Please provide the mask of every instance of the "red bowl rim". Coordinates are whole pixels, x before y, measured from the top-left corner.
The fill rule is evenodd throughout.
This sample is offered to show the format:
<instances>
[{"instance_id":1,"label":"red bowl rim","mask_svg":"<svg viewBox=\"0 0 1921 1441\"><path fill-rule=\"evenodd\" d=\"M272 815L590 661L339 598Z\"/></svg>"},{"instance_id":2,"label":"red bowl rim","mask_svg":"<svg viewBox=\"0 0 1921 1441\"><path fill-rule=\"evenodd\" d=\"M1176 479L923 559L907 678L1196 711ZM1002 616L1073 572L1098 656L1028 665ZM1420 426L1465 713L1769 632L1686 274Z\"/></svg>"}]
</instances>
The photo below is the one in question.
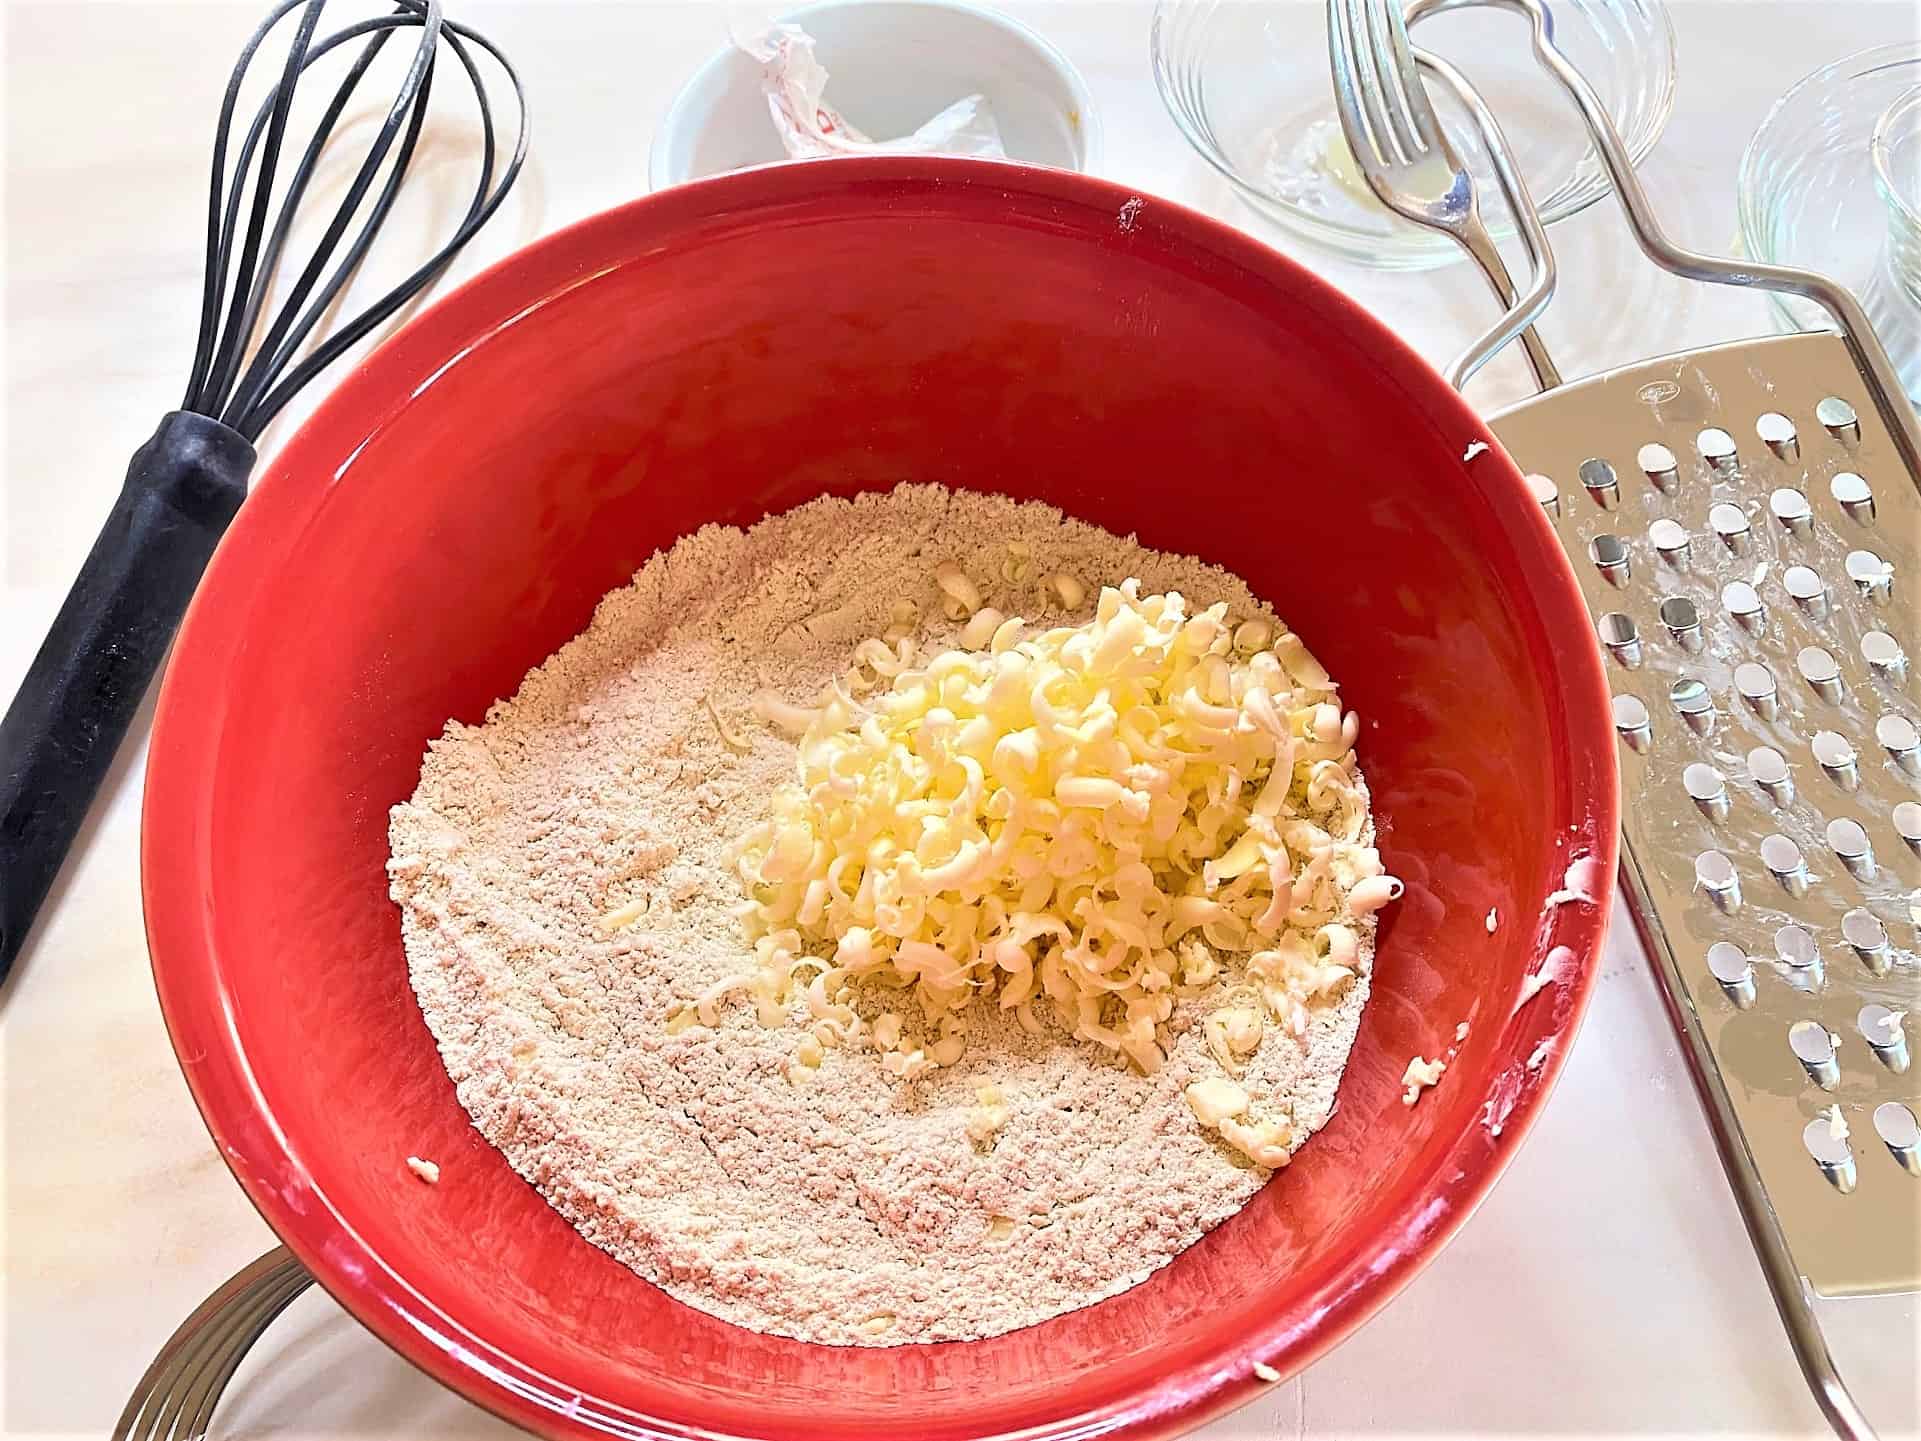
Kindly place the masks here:
<instances>
[{"instance_id":1,"label":"red bowl rim","mask_svg":"<svg viewBox=\"0 0 1921 1441\"><path fill-rule=\"evenodd\" d=\"M327 1292L399 1355L484 1409L538 1434L559 1437L629 1436L644 1441L723 1441L723 1433L646 1416L583 1394L502 1353L436 1308L366 1244L291 1156L234 1028L210 922L212 869L197 818L198 779L214 766L220 735L199 718L211 713L246 622L238 597L267 576L264 538L297 533L323 501L338 456L326 441L343 430L368 435L500 315L526 311L579 282L608 231L657 235L665 245L690 222L813 198L824 188L892 187L905 192L986 186L1030 201L1119 212L1129 201L1149 200L1155 226L1240 268L1319 290L1348 327L1431 393L1431 403L1465 434L1486 434L1484 422L1432 367L1375 317L1291 258L1202 213L1085 175L1005 162L884 156L765 167L684 184L587 217L513 252L438 300L358 363L279 451L222 542L186 615L158 697L143 803L141 873L146 931L162 1015L192 1096L217 1147L257 1211ZM1439 1174L1452 1175L1304 1318L1253 1328L1212 1360L1191 1365L1115 1402L980 1441L1174 1436L1253 1399L1268 1388L1251 1371L1258 1360L1290 1376L1324 1355L1403 1288L1474 1212L1528 1133L1563 1063L1597 975L1617 864L1618 788L1605 678L1597 647L1574 645L1561 656L1572 761L1585 769L1586 811L1569 843L1598 862L1606 893L1562 920L1559 941L1573 950L1578 967L1537 1000L1537 1038L1555 1038L1544 1063L1519 1075L1498 1126L1469 1127L1440 1161ZM1487 457L1534 525L1546 564L1535 588L1543 611L1585 632L1587 607L1547 519L1498 443ZM520 297L510 310L493 302L500 292Z\"/></svg>"}]
</instances>

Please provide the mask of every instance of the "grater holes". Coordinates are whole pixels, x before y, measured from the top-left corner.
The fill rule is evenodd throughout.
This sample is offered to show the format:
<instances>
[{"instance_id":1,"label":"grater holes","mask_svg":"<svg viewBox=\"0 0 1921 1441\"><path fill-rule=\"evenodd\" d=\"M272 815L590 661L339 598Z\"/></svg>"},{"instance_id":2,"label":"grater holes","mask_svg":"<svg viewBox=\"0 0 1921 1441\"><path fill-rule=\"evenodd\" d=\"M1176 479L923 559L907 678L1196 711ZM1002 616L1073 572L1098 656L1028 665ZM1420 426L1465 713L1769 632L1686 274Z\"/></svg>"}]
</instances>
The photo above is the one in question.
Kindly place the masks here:
<instances>
[{"instance_id":1,"label":"grater holes","mask_svg":"<svg viewBox=\"0 0 1921 1441\"><path fill-rule=\"evenodd\" d=\"M1611 700L1611 711L1616 731L1629 747L1638 752L1646 752L1651 744L1651 719L1647 706L1637 696L1625 694L1613 696Z\"/></svg>"},{"instance_id":2,"label":"grater holes","mask_svg":"<svg viewBox=\"0 0 1921 1441\"><path fill-rule=\"evenodd\" d=\"M1612 657L1625 668L1634 669L1641 665L1643 654L1637 625L1632 617L1622 612L1606 612L1597 620L1597 632L1602 643Z\"/></svg>"},{"instance_id":3,"label":"grater holes","mask_svg":"<svg viewBox=\"0 0 1921 1441\"><path fill-rule=\"evenodd\" d=\"M1885 927L1877 917L1864 908L1855 908L1844 914L1841 924L1841 932L1844 940L1872 975L1883 975L1887 972L1891 959L1889 940Z\"/></svg>"},{"instance_id":4,"label":"grater holes","mask_svg":"<svg viewBox=\"0 0 1921 1441\"><path fill-rule=\"evenodd\" d=\"M1683 770L1683 786L1699 810L1711 820L1718 822L1725 819L1729 813L1730 803L1724 779L1718 769L1703 763L1692 763Z\"/></svg>"},{"instance_id":5,"label":"grater holes","mask_svg":"<svg viewBox=\"0 0 1921 1441\"><path fill-rule=\"evenodd\" d=\"M1603 509L1613 509L1618 506L1620 497L1618 477L1612 465L1604 459L1596 457L1583 460L1578 471L1581 483L1595 503Z\"/></svg>"},{"instance_id":6,"label":"grater holes","mask_svg":"<svg viewBox=\"0 0 1921 1441\"><path fill-rule=\"evenodd\" d=\"M1782 576L1783 587L1800 610L1814 620L1825 619L1830 610L1828 588L1817 572L1803 564L1787 567Z\"/></svg>"},{"instance_id":7,"label":"grater holes","mask_svg":"<svg viewBox=\"0 0 1921 1441\"><path fill-rule=\"evenodd\" d=\"M1698 608L1692 600L1684 596L1671 596L1661 602L1659 609L1659 617L1673 640L1687 653L1696 653L1704 649L1705 639Z\"/></svg>"},{"instance_id":8,"label":"grater holes","mask_svg":"<svg viewBox=\"0 0 1921 1441\"><path fill-rule=\"evenodd\" d=\"M1908 1106L1898 1101L1888 1101L1878 1105L1872 1115L1872 1123L1877 1134L1897 1162L1912 1174L1921 1176L1921 1124Z\"/></svg>"},{"instance_id":9,"label":"grater holes","mask_svg":"<svg viewBox=\"0 0 1921 1441\"><path fill-rule=\"evenodd\" d=\"M1858 1182L1858 1171L1852 1150L1848 1143L1848 1131L1845 1124L1825 1113L1806 1123L1802 1133L1804 1147L1826 1179L1842 1194L1852 1193Z\"/></svg>"},{"instance_id":10,"label":"grater holes","mask_svg":"<svg viewBox=\"0 0 1921 1441\"><path fill-rule=\"evenodd\" d=\"M1779 751L1767 746L1759 746L1748 752L1747 760L1750 776L1775 805L1785 806L1793 801L1794 787L1788 763Z\"/></svg>"},{"instance_id":11,"label":"grater holes","mask_svg":"<svg viewBox=\"0 0 1921 1441\"><path fill-rule=\"evenodd\" d=\"M1774 490L1769 497L1769 509L1778 523L1792 536L1803 538L1812 533L1812 511L1806 495L1798 489L1791 487L1782 487Z\"/></svg>"},{"instance_id":12,"label":"grater holes","mask_svg":"<svg viewBox=\"0 0 1921 1441\"><path fill-rule=\"evenodd\" d=\"M1872 673L1884 683L1897 686L1904 682L1907 671L1907 659L1899 642L1889 633L1877 630L1865 632L1860 643L1861 652Z\"/></svg>"},{"instance_id":13,"label":"grater holes","mask_svg":"<svg viewBox=\"0 0 1921 1441\"><path fill-rule=\"evenodd\" d=\"M1858 416L1854 408L1848 401L1836 396L1827 396L1816 404L1816 419L1834 437L1845 442L1858 442L1860 436Z\"/></svg>"},{"instance_id":14,"label":"grater holes","mask_svg":"<svg viewBox=\"0 0 1921 1441\"><path fill-rule=\"evenodd\" d=\"M1749 520L1743 508L1728 502L1718 502L1710 508L1708 515L1709 524L1726 548L1733 554L1742 554L1747 551L1751 536Z\"/></svg>"},{"instance_id":15,"label":"grater holes","mask_svg":"<svg viewBox=\"0 0 1921 1441\"><path fill-rule=\"evenodd\" d=\"M1671 704L1691 730L1700 735L1708 735L1712 729L1714 715L1712 696L1707 686L1695 677L1683 676L1671 685L1669 695Z\"/></svg>"},{"instance_id":16,"label":"grater holes","mask_svg":"<svg viewBox=\"0 0 1921 1441\"><path fill-rule=\"evenodd\" d=\"M1843 698L1845 691L1838 664L1831 652L1820 646L1809 645L1801 648L1797 653L1796 666L1802 678L1818 697L1830 703L1839 703Z\"/></svg>"},{"instance_id":17,"label":"grater holes","mask_svg":"<svg viewBox=\"0 0 1921 1441\"><path fill-rule=\"evenodd\" d=\"M1859 785L1858 759L1852 746L1845 737L1834 731L1820 730L1812 737L1811 748L1815 759L1829 779L1846 791L1855 791Z\"/></svg>"},{"instance_id":18,"label":"grater holes","mask_svg":"<svg viewBox=\"0 0 1921 1441\"><path fill-rule=\"evenodd\" d=\"M1798 897L1806 894L1811 884L1811 876L1800 848L1790 837L1777 832L1764 836L1759 846L1760 857L1765 867L1787 893Z\"/></svg>"},{"instance_id":19,"label":"grater holes","mask_svg":"<svg viewBox=\"0 0 1921 1441\"><path fill-rule=\"evenodd\" d=\"M1857 1028L1877 1060L1895 1074L1903 1074L1908 1070L1910 1059L1901 1015L1878 1003L1862 1006L1857 1016Z\"/></svg>"},{"instance_id":20,"label":"grater holes","mask_svg":"<svg viewBox=\"0 0 1921 1441\"><path fill-rule=\"evenodd\" d=\"M1732 913L1739 910L1741 903L1741 892L1738 874L1733 864L1725 854L1716 850L1707 850L1698 854L1695 860L1696 883L1723 912Z\"/></svg>"},{"instance_id":21,"label":"grater holes","mask_svg":"<svg viewBox=\"0 0 1921 1441\"><path fill-rule=\"evenodd\" d=\"M1798 433L1793 421L1785 415L1770 411L1758 416L1755 427L1757 436L1778 458L1791 461L1799 456Z\"/></svg>"},{"instance_id":22,"label":"grater holes","mask_svg":"<svg viewBox=\"0 0 1921 1441\"><path fill-rule=\"evenodd\" d=\"M1891 813L1891 821L1896 832L1915 855L1921 855L1921 804L1913 801L1904 801L1895 805Z\"/></svg>"},{"instance_id":23,"label":"grater holes","mask_svg":"<svg viewBox=\"0 0 1921 1441\"><path fill-rule=\"evenodd\" d=\"M1878 719L1875 728L1876 739L1896 766L1915 778L1921 778L1921 731L1907 716L1889 712Z\"/></svg>"},{"instance_id":24,"label":"grater holes","mask_svg":"<svg viewBox=\"0 0 1921 1441\"><path fill-rule=\"evenodd\" d=\"M1729 998L1738 1008L1745 1009L1753 1004L1756 995L1755 980L1751 960L1739 946L1723 940L1708 947L1706 959L1709 970Z\"/></svg>"},{"instance_id":25,"label":"grater holes","mask_svg":"<svg viewBox=\"0 0 1921 1441\"><path fill-rule=\"evenodd\" d=\"M1722 602L1730 617L1745 631L1751 634L1760 632L1766 623L1766 608L1754 586L1747 581L1733 581L1724 586L1721 593Z\"/></svg>"},{"instance_id":26,"label":"grater holes","mask_svg":"<svg viewBox=\"0 0 1921 1441\"><path fill-rule=\"evenodd\" d=\"M1766 665L1756 662L1745 662L1735 666L1733 680L1740 697L1753 713L1765 720L1773 720L1779 711L1777 687L1773 674Z\"/></svg>"},{"instance_id":27,"label":"grater holes","mask_svg":"<svg viewBox=\"0 0 1921 1441\"><path fill-rule=\"evenodd\" d=\"M1700 431L1696 438L1696 449L1701 458L1716 469L1725 471L1732 468L1737 458L1737 448L1733 437L1725 430L1718 427L1707 427Z\"/></svg>"},{"instance_id":28,"label":"grater holes","mask_svg":"<svg viewBox=\"0 0 1921 1441\"><path fill-rule=\"evenodd\" d=\"M1788 1041L1791 1052L1802 1065L1811 1080L1823 1089L1830 1089L1838 1082L1839 1072L1836 1057L1835 1037L1820 1022L1804 1019L1791 1024L1788 1030Z\"/></svg>"},{"instance_id":29,"label":"grater holes","mask_svg":"<svg viewBox=\"0 0 1921 1441\"><path fill-rule=\"evenodd\" d=\"M1618 536L1611 534L1600 534L1591 539L1588 545L1589 558L1603 579L1617 588L1625 586L1632 577L1632 562L1626 543Z\"/></svg>"},{"instance_id":30,"label":"grater holes","mask_svg":"<svg viewBox=\"0 0 1921 1441\"><path fill-rule=\"evenodd\" d=\"M1686 569L1691 556L1691 543L1687 531L1678 522L1665 517L1654 520L1648 528L1648 537L1660 559L1674 569Z\"/></svg>"},{"instance_id":31,"label":"grater holes","mask_svg":"<svg viewBox=\"0 0 1921 1441\"><path fill-rule=\"evenodd\" d=\"M1876 869L1871 845L1865 828L1851 817L1837 817L1827 823L1824 834L1828 847L1849 873L1859 880L1865 881L1873 879Z\"/></svg>"},{"instance_id":32,"label":"grater holes","mask_svg":"<svg viewBox=\"0 0 1921 1441\"><path fill-rule=\"evenodd\" d=\"M1899 1016L1886 1006L1872 1004L1862 1007L1857 1016L1857 1027L1868 1044L1878 1049L1892 1048L1899 1043L1903 1035Z\"/></svg>"},{"instance_id":33,"label":"grater holes","mask_svg":"<svg viewBox=\"0 0 1921 1441\"><path fill-rule=\"evenodd\" d=\"M1561 513L1559 492L1555 482L1547 476L1539 473L1528 473L1523 480L1533 498L1550 514L1558 517Z\"/></svg>"},{"instance_id":34,"label":"grater holes","mask_svg":"<svg viewBox=\"0 0 1921 1441\"><path fill-rule=\"evenodd\" d=\"M1893 567L1873 551L1859 549L1850 551L1845 558L1844 567L1858 594L1863 598L1876 603L1886 602L1892 591Z\"/></svg>"},{"instance_id":35,"label":"grater holes","mask_svg":"<svg viewBox=\"0 0 1921 1441\"><path fill-rule=\"evenodd\" d=\"M1850 518L1863 524L1870 524L1876 519L1876 511L1872 490L1865 478L1856 473L1844 471L1836 474L1830 482L1830 494Z\"/></svg>"},{"instance_id":36,"label":"grater holes","mask_svg":"<svg viewBox=\"0 0 1921 1441\"><path fill-rule=\"evenodd\" d=\"M1678 487L1679 482L1677 458L1667 446L1657 443L1642 445L1637 453L1637 464L1653 485L1664 493L1672 494Z\"/></svg>"}]
</instances>

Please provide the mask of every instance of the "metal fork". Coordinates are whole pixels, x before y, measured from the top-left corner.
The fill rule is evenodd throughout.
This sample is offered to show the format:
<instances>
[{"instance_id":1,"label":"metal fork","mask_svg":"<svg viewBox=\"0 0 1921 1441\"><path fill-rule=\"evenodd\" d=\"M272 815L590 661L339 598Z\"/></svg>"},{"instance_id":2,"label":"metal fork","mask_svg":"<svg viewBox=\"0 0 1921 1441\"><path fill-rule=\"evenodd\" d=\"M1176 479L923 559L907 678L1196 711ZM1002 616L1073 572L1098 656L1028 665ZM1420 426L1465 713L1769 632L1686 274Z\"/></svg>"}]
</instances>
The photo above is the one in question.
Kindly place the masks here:
<instances>
[{"instance_id":1,"label":"metal fork","mask_svg":"<svg viewBox=\"0 0 1921 1441\"><path fill-rule=\"evenodd\" d=\"M300 1263L283 1245L244 1268L204 1301L175 1332L145 1372L115 1427L112 1441L197 1441L206 1435L213 1410L248 1349L313 1279Z\"/></svg>"},{"instance_id":2,"label":"metal fork","mask_svg":"<svg viewBox=\"0 0 1921 1441\"><path fill-rule=\"evenodd\" d=\"M1327 0L1329 44L1337 106L1346 140L1373 193L1385 205L1408 220L1450 234L1479 265L1504 305L1514 305L1517 287L1481 218L1474 181L1446 138L1422 82L1398 0ZM1560 374L1531 324L1520 336L1537 383L1545 390L1560 385ZM1536 263L1549 268L1537 276L1536 290L1552 293L1552 258L1543 250ZM1503 186L1512 190L1508 175L1502 174Z\"/></svg>"}]
</instances>

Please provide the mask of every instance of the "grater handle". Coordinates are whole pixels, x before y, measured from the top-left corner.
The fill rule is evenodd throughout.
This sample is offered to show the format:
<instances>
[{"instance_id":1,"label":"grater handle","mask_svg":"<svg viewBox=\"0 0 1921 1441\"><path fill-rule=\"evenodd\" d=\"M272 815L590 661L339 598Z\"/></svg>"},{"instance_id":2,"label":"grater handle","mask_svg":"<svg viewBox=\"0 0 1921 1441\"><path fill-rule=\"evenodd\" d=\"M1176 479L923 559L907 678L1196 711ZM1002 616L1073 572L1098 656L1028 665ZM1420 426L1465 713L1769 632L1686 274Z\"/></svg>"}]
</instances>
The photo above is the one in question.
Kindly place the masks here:
<instances>
[{"instance_id":1,"label":"grater handle","mask_svg":"<svg viewBox=\"0 0 1921 1441\"><path fill-rule=\"evenodd\" d=\"M1676 245L1664 232L1634 171L1633 162L1601 98L1553 42L1551 15L1541 0L1411 0L1408 23L1450 10L1486 5L1515 12L1530 20L1532 52L1575 101L1642 250L1663 269L1692 280L1794 294L1819 304L1834 318L1859 372L1910 473L1921 474L1921 422L1907 402L1894 367L1857 299L1842 285L1813 271L1707 255ZM1507 343L1505 320L1478 343L1471 355L1494 341L1494 350Z\"/></svg>"},{"instance_id":2,"label":"grater handle","mask_svg":"<svg viewBox=\"0 0 1921 1441\"><path fill-rule=\"evenodd\" d=\"M1532 327L1554 296L1559 274L1545 229L1501 126L1476 89L1456 68L1439 56L1417 48L1413 51L1416 63L1450 90L1471 116L1489 156L1509 212L1516 218L1522 243L1530 261L1532 282L1526 293L1518 296L1499 254L1490 243L1486 253L1471 252L1509 308L1499 322L1455 360L1446 373L1448 383L1459 391L1499 351L1517 337L1522 338L1534 374L1543 391L1559 387L1562 378Z\"/></svg>"},{"instance_id":3,"label":"grater handle","mask_svg":"<svg viewBox=\"0 0 1921 1441\"><path fill-rule=\"evenodd\" d=\"M1487 234L1469 229L1458 238L1481 269L1504 304L1515 306L1519 299L1518 290L1498 248ZM1519 338L1531 370L1542 392L1558 388L1562 382L1559 371L1535 328L1531 325L1520 333Z\"/></svg>"}]
</instances>

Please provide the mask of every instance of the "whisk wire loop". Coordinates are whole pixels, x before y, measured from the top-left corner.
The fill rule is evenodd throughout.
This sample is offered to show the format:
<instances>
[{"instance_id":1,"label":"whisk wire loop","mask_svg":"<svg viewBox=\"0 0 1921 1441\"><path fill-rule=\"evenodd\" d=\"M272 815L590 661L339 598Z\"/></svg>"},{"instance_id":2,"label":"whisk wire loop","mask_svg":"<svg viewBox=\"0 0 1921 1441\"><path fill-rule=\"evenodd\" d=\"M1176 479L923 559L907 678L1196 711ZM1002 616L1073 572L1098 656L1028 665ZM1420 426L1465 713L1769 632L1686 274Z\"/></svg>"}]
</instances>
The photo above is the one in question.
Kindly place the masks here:
<instances>
[{"instance_id":1,"label":"whisk wire loop","mask_svg":"<svg viewBox=\"0 0 1921 1441\"><path fill-rule=\"evenodd\" d=\"M209 204L209 240L198 342L183 409L217 418L251 440L303 385L424 289L499 206L524 165L529 127L524 91L515 69L486 37L443 16L441 0L395 0L391 13L358 19L329 34L318 31L327 0L280 0L245 45L229 80L219 117ZM308 342L350 285L389 216L421 139L441 44L453 53L476 99L481 131L480 172L471 200L453 234L426 261L308 351ZM399 30L422 32L390 106L327 226L283 296L275 297L272 285L287 250L297 211L348 106L383 49ZM336 50L363 42L276 195L295 88L306 71ZM273 29L300 11L280 79L252 117L236 153L232 143L244 80ZM519 127L512 153L496 175L501 150L493 104L476 52L496 63L514 92Z\"/></svg>"}]
</instances>

